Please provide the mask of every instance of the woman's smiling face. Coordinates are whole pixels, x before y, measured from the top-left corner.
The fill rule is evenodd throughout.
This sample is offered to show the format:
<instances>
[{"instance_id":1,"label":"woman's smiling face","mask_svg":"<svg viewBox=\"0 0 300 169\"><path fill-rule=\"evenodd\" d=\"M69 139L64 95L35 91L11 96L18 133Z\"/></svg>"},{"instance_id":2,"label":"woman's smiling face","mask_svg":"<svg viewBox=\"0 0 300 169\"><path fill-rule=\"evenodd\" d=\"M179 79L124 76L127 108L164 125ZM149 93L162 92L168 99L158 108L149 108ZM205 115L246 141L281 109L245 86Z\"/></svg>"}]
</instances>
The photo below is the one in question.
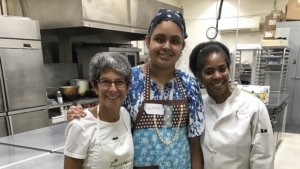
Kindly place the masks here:
<instances>
[{"instance_id":1,"label":"woman's smiling face","mask_svg":"<svg viewBox=\"0 0 300 169\"><path fill-rule=\"evenodd\" d=\"M228 67L227 67L224 54L220 52L218 53L214 52L209 55L206 59L204 63L203 71L198 75L201 82L202 83L203 83L206 88L207 92L217 103L221 103L225 101L230 95L231 94L229 82L230 77L230 73Z\"/></svg>"},{"instance_id":2,"label":"woman's smiling face","mask_svg":"<svg viewBox=\"0 0 300 169\"><path fill-rule=\"evenodd\" d=\"M146 43L149 50L150 60L151 58L151 63L155 64L156 66L163 67L175 67L175 63L179 58L182 52L184 45L184 39L183 34L181 30L177 24L172 21L168 20L170 21L163 21L156 26L153 31L150 37L148 35L146 38Z\"/></svg>"},{"instance_id":3,"label":"woman's smiling face","mask_svg":"<svg viewBox=\"0 0 300 169\"><path fill-rule=\"evenodd\" d=\"M95 87L95 90L98 94L101 100L101 104L102 104L109 107L117 107L122 105L124 101L128 91L128 85L126 82L125 78L119 73L111 69L103 71L98 83L97 82L97 86L93 86ZM111 84L109 87L104 86L100 83L106 83L109 82L116 82ZM119 83L122 82L126 85L122 85L121 87L116 86L116 83Z\"/></svg>"}]
</instances>

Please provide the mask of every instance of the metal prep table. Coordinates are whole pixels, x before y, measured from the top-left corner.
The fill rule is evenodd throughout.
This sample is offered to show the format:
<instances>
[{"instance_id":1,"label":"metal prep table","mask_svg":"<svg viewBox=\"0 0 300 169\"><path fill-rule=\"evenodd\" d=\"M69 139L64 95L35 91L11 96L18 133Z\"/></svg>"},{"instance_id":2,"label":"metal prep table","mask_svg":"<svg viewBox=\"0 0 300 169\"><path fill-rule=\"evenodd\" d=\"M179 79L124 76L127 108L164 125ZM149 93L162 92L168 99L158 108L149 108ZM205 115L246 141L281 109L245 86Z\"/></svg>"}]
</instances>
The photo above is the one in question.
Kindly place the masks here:
<instances>
[{"instance_id":1,"label":"metal prep table","mask_svg":"<svg viewBox=\"0 0 300 169\"><path fill-rule=\"evenodd\" d=\"M43 128L30 131L17 134L5 137L0 138L0 144L13 145L21 147L28 148L50 152L54 152L63 154L64 140L64 132L67 125L67 123L62 123L52 126Z\"/></svg>"},{"instance_id":2,"label":"metal prep table","mask_svg":"<svg viewBox=\"0 0 300 169\"><path fill-rule=\"evenodd\" d=\"M6 145L0 144L0 152L1 156L0 161L0 167L1 169L9 166L15 164L21 163L21 162L33 159L50 154L49 152L38 150L26 148L19 147L10 145Z\"/></svg>"},{"instance_id":3,"label":"metal prep table","mask_svg":"<svg viewBox=\"0 0 300 169\"><path fill-rule=\"evenodd\" d=\"M285 132L286 121L288 104L288 100L289 96L288 94L280 93L273 93L271 92L269 96L269 101L267 105L266 103L266 106L268 109L273 130L275 142L275 146L278 147L279 144L281 139L282 133Z\"/></svg>"},{"instance_id":4,"label":"metal prep table","mask_svg":"<svg viewBox=\"0 0 300 169\"><path fill-rule=\"evenodd\" d=\"M14 148L10 148L14 150L6 150L9 152L13 151L15 153L5 157L4 159L0 158L0 169L62 169L64 166L64 155L55 153L43 152L38 150L34 150L26 148L15 147L11 146ZM6 164L2 165L2 161L6 163L8 164ZM2 146L0 149L2 154ZM7 146L9 145L4 145ZM41 153L43 154L38 154ZM14 160L16 161L11 161Z\"/></svg>"}]
</instances>

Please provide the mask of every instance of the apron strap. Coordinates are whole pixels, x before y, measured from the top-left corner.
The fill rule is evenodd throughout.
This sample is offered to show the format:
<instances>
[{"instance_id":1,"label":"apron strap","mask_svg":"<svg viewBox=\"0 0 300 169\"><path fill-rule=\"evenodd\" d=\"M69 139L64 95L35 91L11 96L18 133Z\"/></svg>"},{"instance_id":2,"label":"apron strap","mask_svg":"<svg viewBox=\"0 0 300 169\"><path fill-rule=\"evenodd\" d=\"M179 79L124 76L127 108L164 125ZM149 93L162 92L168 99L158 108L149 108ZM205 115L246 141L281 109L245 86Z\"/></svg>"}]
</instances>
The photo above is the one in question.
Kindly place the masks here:
<instances>
[{"instance_id":1,"label":"apron strap","mask_svg":"<svg viewBox=\"0 0 300 169\"><path fill-rule=\"evenodd\" d=\"M143 114L142 112L144 111L144 102L142 102L142 104L137 114L137 115L133 128L133 132L135 130L138 123L142 118ZM141 109L143 110L140 110Z\"/></svg>"},{"instance_id":2,"label":"apron strap","mask_svg":"<svg viewBox=\"0 0 300 169\"><path fill-rule=\"evenodd\" d=\"M150 91L151 86L150 73L150 66L148 65L146 70L146 74L144 82L144 101L149 101L150 99L151 89ZM178 84L178 86L183 98L183 100L184 100L188 101L187 100L183 87L182 82L178 76L176 70L174 70L175 77ZM172 87L174 90L175 86L174 83L172 83ZM173 92L172 89L171 92ZM173 93L172 94L173 96Z\"/></svg>"}]
</instances>

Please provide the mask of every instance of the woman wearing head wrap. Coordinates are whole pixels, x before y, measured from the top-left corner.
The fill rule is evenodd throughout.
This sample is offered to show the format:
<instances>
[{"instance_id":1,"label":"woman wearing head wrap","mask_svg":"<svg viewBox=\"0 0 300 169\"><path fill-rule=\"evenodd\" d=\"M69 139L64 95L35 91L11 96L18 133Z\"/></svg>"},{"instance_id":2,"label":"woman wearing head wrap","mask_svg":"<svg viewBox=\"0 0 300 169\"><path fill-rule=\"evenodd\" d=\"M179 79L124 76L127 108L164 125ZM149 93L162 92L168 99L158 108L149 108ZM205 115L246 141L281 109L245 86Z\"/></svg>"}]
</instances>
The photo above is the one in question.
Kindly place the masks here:
<instances>
[{"instance_id":1,"label":"woman wearing head wrap","mask_svg":"<svg viewBox=\"0 0 300 169\"><path fill-rule=\"evenodd\" d=\"M237 86L232 86L229 82L230 54L228 48L222 43L214 41L201 43L194 48L190 56L190 68L194 74L206 88L208 95L204 96L205 120L205 133L201 138L201 145L204 156L204 168L208 169L274 169L274 138L268 112L266 107L262 101L255 97L243 91Z\"/></svg>"},{"instance_id":2,"label":"woman wearing head wrap","mask_svg":"<svg viewBox=\"0 0 300 169\"><path fill-rule=\"evenodd\" d=\"M185 38L187 38L185 23L182 14L178 11L167 9L160 9L151 22L145 41L149 51L150 60L149 63L136 66L132 68L132 85L125 101L125 105L131 116L134 126L133 134L134 148L134 168L141 169L151 168L168 169L188 169L193 168L197 169L202 168L202 153L200 145L200 136L203 132L204 128L203 105L198 83L195 79L182 71L174 67L180 56L185 45ZM78 116L80 111L78 108L72 107L68 112L68 116Z\"/></svg>"}]
</instances>

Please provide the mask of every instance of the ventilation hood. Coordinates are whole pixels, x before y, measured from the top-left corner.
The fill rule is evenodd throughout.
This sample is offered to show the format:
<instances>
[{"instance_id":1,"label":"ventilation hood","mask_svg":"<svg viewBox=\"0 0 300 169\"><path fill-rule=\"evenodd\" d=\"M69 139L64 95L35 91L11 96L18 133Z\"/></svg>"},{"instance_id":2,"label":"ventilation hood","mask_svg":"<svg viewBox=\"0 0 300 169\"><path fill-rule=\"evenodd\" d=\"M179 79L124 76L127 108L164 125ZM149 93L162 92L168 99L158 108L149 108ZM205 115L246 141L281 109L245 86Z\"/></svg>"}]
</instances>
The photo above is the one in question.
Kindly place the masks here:
<instances>
[{"instance_id":1,"label":"ventilation hood","mask_svg":"<svg viewBox=\"0 0 300 169\"><path fill-rule=\"evenodd\" d=\"M39 21L42 32L50 34L53 33L67 35L85 35L98 34L100 33L105 34L110 31L134 38L138 38L140 36L144 36L147 32L148 27L151 20L156 11L162 7L174 9L178 10L182 12L182 8L174 6L155 0L22 0L17 6L10 1L8 1L8 11L9 15L21 15L32 18Z\"/></svg>"}]
</instances>

